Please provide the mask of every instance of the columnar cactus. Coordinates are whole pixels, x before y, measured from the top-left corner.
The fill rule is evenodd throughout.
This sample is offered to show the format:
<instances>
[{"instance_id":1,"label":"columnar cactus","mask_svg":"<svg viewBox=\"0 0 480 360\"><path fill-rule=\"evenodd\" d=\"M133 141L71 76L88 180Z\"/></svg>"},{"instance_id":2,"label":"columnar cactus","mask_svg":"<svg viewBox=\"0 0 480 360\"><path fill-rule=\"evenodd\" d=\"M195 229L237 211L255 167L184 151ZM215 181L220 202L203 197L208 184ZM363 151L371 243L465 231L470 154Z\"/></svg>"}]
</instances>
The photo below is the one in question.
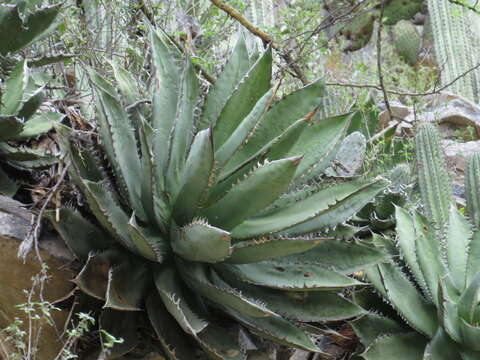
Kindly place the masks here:
<instances>
[{"instance_id":1,"label":"columnar cactus","mask_svg":"<svg viewBox=\"0 0 480 360\"><path fill-rule=\"evenodd\" d=\"M189 61L179 59L176 49L162 36L152 32L151 37L156 88L150 110L128 107L134 86L125 70L115 69L121 97L110 82L92 71L91 79L98 96L98 119L103 148L116 178L110 181L89 151L84 151L73 142L66 142L64 146L72 165L71 175L81 189L99 225L93 225L73 210L62 209L60 222L52 221L74 253L87 263L74 282L89 295L105 300L105 308L135 311L145 308L169 359L195 359L193 351L181 334L191 335L212 359L246 359L246 351L238 342L237 323L259 336L283 344L317 352L321 351L301 323L359 316L364 311L337 293L337 289L350 288L364 283L348 276L364 266L385 259L385 253L360 244L336 241L344 229L335 227L350 218L387 185L383 179L340 183L329 187L317 183L349 126L350 114L313 123L312 116L323 95L324 86L320 80L275 102L275 88L270 88L272 57L269 48L252 64L243 39L239 41L230 60L207 95L202 113L195 116L199 91L198 80ZM135 327L136 313L129 312L126 319L110 309L100 320L109 322L127 321L130 329ZM225 317L234 322L220 324ZM116 355L129 350L122 346Z\"/></svg>"}]
</instances>

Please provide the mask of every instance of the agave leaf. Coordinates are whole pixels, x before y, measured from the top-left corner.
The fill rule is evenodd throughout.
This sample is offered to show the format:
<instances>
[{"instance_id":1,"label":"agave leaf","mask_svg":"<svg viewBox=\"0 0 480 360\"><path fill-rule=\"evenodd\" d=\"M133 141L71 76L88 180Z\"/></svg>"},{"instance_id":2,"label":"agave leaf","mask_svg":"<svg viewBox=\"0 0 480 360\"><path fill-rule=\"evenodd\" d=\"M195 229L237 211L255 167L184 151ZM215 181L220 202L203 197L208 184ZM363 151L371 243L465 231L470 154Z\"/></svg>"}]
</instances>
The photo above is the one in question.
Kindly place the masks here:
<instances>
[{"instance_id":1,"label":"agave leaf","mask_svg":"<svg viewBox=\"0 0 480 360\"><path fill-rule=\"evenodd\" d=\"M185 336L184 333L178 324L168 312L162 302L159 295L154 292L150 292L146 299L146 307L149 319L159 338L162 349L169 360L187 360L196 359L195 351L191 344Z\"/></svg>"},{"instance_id":2,"label":"agave leaf","mask_svg":"<svg viewBox=\"0 0 480 360\"><path fill-rule=\"evenodd\" d=\"M480 352L469 349L462 349L460 353L461 357L462 360L475 360L479 358L480 354Z\"/></svg>"},{"instance_id":3,"label":"agave leaf","mask_svg":"<svg viewBox=\"0 0 480 360\"><path fill-rule=\"evenodd\" d=\"M100 315L99 324L99 329L104 331L118 339L122 339L122 342L116 342L111 346L106 347L106 344L112 345L105 338L105 334L102 334L101 338L103 351L108 353L109 358L117 358L133 350L138 344L137 326L139 317L138 313L134 312L122 312L112 309L104 309Z\"/></svg>"},{"instance_id":4,"label":"agave leaf","mask_svg":"<svg viewBox=\"0 0 480 360\"><path fill-rule=\"evenodd\" d=\"M11 115L6 116L0 115L0 126L1 132L0 137L0 141L4 141L13 140L21 132L23 127L23 123L20 118L15 116Z\"/></svg>"},{"instance_id":5,"label":"agave leaf","mask_svg":"<svg viewBox=\"0 0 480 360\"><path fill-rule=\"evenodd\" d=\"M406 330L395 321L383 316L375 314L368 314L358 319L349 322L364 347L368 348L378 337L400 334L404 333Z\"/></svg>"},{"instance_id":6,"label":"agave leaf","mask_svg":"<svg viewBox=\"0 0 480 360\"><path fill-rule=\"evenodd\" d=\"M139 218L145 219L145 215L141 201L140 189L137 178L142 172L140 159L137 149L137 145L134 132L130 126L130 122L126 113L120 103L116 95L112 92L111 85L96 72L91 69L91 79L98 91L100 99L101 106L104 113L106 122L102 128L107 130L103 135L109 138L113 153L107 155L112 156L111 160L113 164L118 164L117 174L122 178L128 191L129 200Z\"/></svg>"},{"instance_id":7,"label":"agave leaf","mask_svg":"<svg viewBox=\"0 0 480 360\"><path fill-rule=\"evenodd\" d=\"M12 115L16 114L22 105L22 101L28 82L28 70L27 61L23 60L18 63L12 70L9 76L5 82L5 90L1 98L0 110L0 114L5 115ZM0 5L0 10L4 7Z\"/></svg>"},{"instance_id":8,"label":"agave leaf","mask_svg":"<svg viewBox=\"0 0 480 360\"><path fill-rule=\"evenodd\" d=\"M243 147L248 140L248 137L252 135L257 125L269 106L273 99L274 93L272 88L271 90L266 92L258 101L248 115L244 118L233 132L215 152L216 167L221 168L232 158L232 156Z\"/></svg>"},{"instance_id":9,"label":"agave leaf","mask_svg":"<svg viewBox=\"0 0 480 360\"><path fill-rule=\"evenodd\" d=\"M261 238L257 240L244 241L234 244L232 255L227 260L228 263L237 264L242 264L253 263L292 254L303 253L317 246L322 242L327 240L328 238L315 237L317 238Z\"/></svg>"},{"instance_id":10,"label":"agave leaf","mask_svg":"<svg viewBox=\"0 0 480 360\"><path fill-rule=\"evenodd\" d=\"M437 315L440 325L455 342L460 342L459 323L459 319L457 307L455 303L451 301L448 295L448 291L445 284L445 278L439 278L438 294L438 298Z\"/></svg>"},{"instance_id":11,"label":"agave leaf","mask_svg":"<svg viewBox=\"0 0 480 360\"><path fill-rule=\"evenodd\" d=\"M480 268L480 231L476 230L473 235L472 239L470 242L468 252L468 258L466 272L466 284L470 284L473 279L479 270Z\"/></svg>"},{"instance_id":12,"label":"agave leaf","mask_svg":"<svg viewBox=\"0 0 480 360\"><path fill-rule=\"evenodd\" d=\"M306 333L298 327L285 319L278 317L260 318L256 317L252 317L230 309L225 309L226 312L238 321L247 327L253 332L273 341L283 345L292 346L308 351L323 353L314 343Z\"/></svg>"},{"instance_id":13,"label":"agave leaf","mask_svg":"<svg viewBox=\"0 0 480 360\"><path fill-rule=\"evenodd\" d=\"M230 230L248 218L258 213L269 205L287 190L289 184L301 159L298 157L294 157L270 162L256 169L237 184L233 186L231 190L216 203L201 211L200 213L202 217L206 217L213 225L221 227L227 230ZM246 203L244 201L246 196L256 200ZM244 205L239 206L240 202Z\"/></svg>"},{"instance_id":14,"label":"agave leaf","mask_svg":"<svg viewBox=\"0 0 480 360\"><path fill-rule=\"evenodd\" d=\"M10 197L13 197L17 191L19 187L19 186L14 180L10 179L6 173L0 168L0 194L3 194ZM0 152L0 156L1 158L1 154Z\"/></svg>"},{"instance_id":15,"label":"agave leaf","mask_svg":"<svg viewBox=\"0 0 480 360\"><path fill-rule=\"evenodd\" d=\"M439 142L439 136L435 127L431 124L423 123L415 138L416 144L417 160L419 169L418 173L419 177L419 185L428 218L439 228L448 223L450 208L453 203L453 190L446 170L445 160Z\"/></svg>"},{"instance_id":16,"label":"agave leaf","mask_svg":"<svg viewBox=\"0 0 480 360\"><path fill-rule=\"evenodd\" d=\"M156 288L168 312L173 316L184 331L194 336L204 330L208 326L207 322L199 318L190 307L186 301L182 290L179 285L180 280L176 273L171 268L165 267L167 268L159 268L154 274Z\"/></svg>"},{"instance_id":17,"label":"agave leaf","mask_svg":"<svg viewBox=\"0 0 480 360\"><path fill-rule=\"evenodd\" d=\"M338 289L360 285L364 285L363 283L348 277L340 273L317 264L295 262L279 259L251 264L227 265L219 265L223 271L234 276L238 279L245 282L274 289L294 291L315 290L323 290Z\"/></svg>"},{"instance_id":18,"label":"agave leaf","mask_svg":"<svg viewBox=\"0 0 480 360\"><path fill-rule=\"evenodd\" d=\"M402 254L407 265L424 293L429 295L429 291L424 276L417 259L416 238L418 236L422 236L422 234L416 234L413 220L406 210L399 207L395 207L395 212L397 239Z\"/></svg>"},{"instance_id":19,"label":"agave leaf","mask_svg":"<svg viewBox=\"0 0 480 360\"><path fill-rule=\"evenodd\" d=\"M138 90L136 84L135 80L131 73L125 70L123 67L119 66L117 62L111 60L110 64L112 67L114 76L120 92L123 98L123 103L129 106L133 104L141 98ZM132 123L137 132L142 125L141 112L138 105L134 109L129 112L130 118L132 119Z\"/></svg>"},{"instance_id":20,"label":"agave leaf","mask_svg":"<svg viewBox=\"0 0 480 360\"><path fill-rule=\"evenodd\" d=\"M443 329L439 327L435 335L431 341L430 341L425 349L423 360L452 360L456 359L460 360L460 355L458 351L458 347L456 343L450 339Z\"/></svg>"},{"instance_id":21,"label":"agave leaf","mask_svg":"<svg viewBox=\"0 0 480 360\"><path fill-rule=\"evenodd\" d=\"M238 84L220 113L214 127L214 143L216 149L220 148L231 135L240 123L249 113L260 98L269 90L270 86L272 67L272 51L269 47L249 70Z\"/></svg>"},{"instance_id":22,"label":"agave leaf","mask_svg":"<svg viewBox=\"0 0 480 360\"><path fill-rule=\"evenodd\" d=\"M161 233L157 229L150 227L142 227L137 223L134 215L131 216L127 229L129 237L137 249L137 253L149 260L158 262L162 262L165 254L169 251L167 241L163 238Z\"/></svg>"},{"instance_id":23,"label":"agave leaf","mask_svg":"<svg viewBox=\"0 0 480 360\"><path fill-rule=\"evenodd\" d=\"M46 154L48 153L38 150L22 147L14 147L9 145L5 143L0 142L0 153L3 158L7 160L9 164L15 167L22 169L40 168L49 166L57 162L58 160L55 156Z\"/></svg>"},{"instance_id":24,"label":"agave leaf","mask_svg":"<svg viewBox=\"0 0 480 360\"><path fill-rule=\"evenodd\" d=\"M152 105L152 127L157 130L155 134L155 139L153 143L153 152L155 155L155 177L159 192L164 190L165 173L169 157L170 143L170 138L176 117L179 98L181 79L181 72L176 60L174 50L171 45L167 45L167 39L152 30L150 33L150 39L152 47L153 62L157 81L156 86L156 91L153 96Z\"/></svg>"},{"instance_id":25,"label":"agave leaf","mask_svg":"<svg viewBox=\"0 0 480 360\"><path fill-rule=\"evenodd\" d=\"M462 341L461 343L466 345L466 347L475 351L480 352L480 344L478 340L480 337L480 326L476 325L469 324L464 318L460 318L460 332Z\"/></svg>"},{"instance_id":26,"label":"agave leaf","mask_svg":"<svg viewBox=\"0 0 480 360\"><path fill-rule=\"evenodd\" d=\"M468 286L463 292L458 302L458 312L459 316L469 323L473 323L478 322L478 319L475 319L477 309L480 304L480 272L479 270Z\"/></svg>"},{"instance_id":27,"label":"agave leaf","mask_svg":"<svg viewBox=\"0 0 480 360\"><path fill-rule=\"evenodd\" d=\"M145 121L141 115L137 114L139 118L138 135L140 141L141 157L141 165L143 172L141 179L141 200L148 220L156 222L154 202L156 196L161 202L161 196L157 197L154 173L154 155L152 149L152 144L154 135L154 131L149 124ZM160 229L164 229L165 226L163 221L159 222Z\"/></svg>"},{"instance_id":28,"label":"agave leaf","mask_svg":"<svg viewBox=\"0 0 480 360\"><path fill-rule=\"evenodd\" d=\"M262 148L259 153L261 157L267 157L271 160L275 160L283 158L288 157L292 149L297 143L302 135L308 129L311 124L310 119L306 117L299 120L295 122L286 129L284 133L281 134L277 137L270 141L267 145ZM303 161L304 153L300 152L295 156L302 156Z\"/></svg>"},{"instance_id":29,"label":"agave leaf","mask_svg":"<svg viewBox=\"0 0 480 360\"><path fill-rule=\"evenodd\" d=\"M206 97L201 119L199 121L199 129L202 130L215 125L215 123L225 105L231 96L238 84L250 68L249 58L244 36L240 35L232 54L229 60L226 64L215 83L209 91Z\"/></svg>"},{"instance_id":30,"label":"agave leaf","mask_svg":"<svg viewBox=\"0 0 480 360\"><path fill-rule=\"evenodd\" d=\"M36 88L34 83L32 86L30 83L33 83L33 80L30 78L26 89L23 97L21 107L16 116L25 121L35 114L36 111L44 101L44 95L43 88ZM31 86L35 87L31 94L29 92L29 87Z\"/></svg>"},{"instance_id":31,"label":"agave leaf","mask_svg":"<svg viewBox=\"0 0 480 360\"><path fill-rule=\"evenodd\" d=\"M218 179L222 181L233 175L253 162L257 162L266 159L270 152L277 146L281 146L285 145L286 140L292 140L292 144L286 144L288 149L275 149L276 154L285 153L289 150L298 137L305 128L307 124L307 119L300 119L294 123L284 132L266 144L259 151L243 162L237 164L234 159L226 164L226 165L220 172ZM276 160L276 158L268 156L268 160Z\"/></svg>"},{"instance_id":32,"label":"agave leaf","mask_svg":"<svg viewBox=\"0 0 480 360\"><path fill-rule=\"evenodd\" d=\"M203 262L213 263L222 262L231 255L231 239L229 233L221 229L212 226L202 221L195 221L176 230L171 243L173 251L185 260Z\"/></svg>"},{"instance_id":33,"label":"agave leaf","mask_svg":"<svg viewBox=\"0 0 480 360\"><path fill-rule=\"evenodd\" d=\"M446 274L444 262L442 258L441 247L438 240L435 236L435 233L433 228L421 214L415 213L413 218L415 231L417 235L416 238L415 247L417 251L417 258L419 266L423 274L423 277L429 290L428 294L435 303L438 298L438 279Z\"/></svg>"},{"instance_id":34,"label":"agave leaf","mask_svg":"<svg viewBox=\"0 0 480 360\"><path fill-rule=\"evenodd\" d=\"M404 320L412 327L421 333L433 338L438 326L436 315L435 307L426 301L411 282L406 278L402 272L397 266L390 264L380 264L367 268L365 272L368 278L379 292L390 301L392 306L399 312Z\"/></svg>"},{"instance_id":35,"label":"agave leaf","mask_svg":"<svg viewBox=\"0 0 480 360\"><path fill-rule=\"evenodd\" d=\"M180 189L179 185L187 156L191 144L194 128L194 112L196 104L198 100L199 90L199 84L192 64L187 59L182 75L178 106L174 124L170 136L170 148L169 159L167 168L166 179L167 188L173 199L175 199Z\"/></svg>"},{"instance_id":36,"label":"agave leaf","mask_svg":"<svg viewBox=\"0 0 480 360\"><path fill-rule=\"evenodd\" d=\"M140 94L139 94L135 80L131 73L127 71L116 62L111 60L110 64L113 70L115 79L118 86L119 90L122 95L124 99L124 103L129 105L140 99Z\"/></svg>"},{"instance_id":37,"label":"agave leaf","mask_svg":"<svg viewBox=\"0 0 480 360\"><path fill-rule=\"evenodd\" d=\"M214 360L246 360L247 356L244 350L240 346L238 342L238 334L229 334L228 330L215 324L209 324L209 326L196 337L200 345L209 356Z\"/></svg>"},{"instance_id":38,"label":"agave leaf","mask_svg":"<svg viewBox=\"0 0 480 360\"><path fill-rule=\"evenodd\" d=\"M128 258L111 267L108 274L108 284L104 308L111 308L126 311L132 311L141 310L144 297L150 281L149 271L147 264L132 258Z\"/></svg>"},{"instance_id":39,"label":"agave leaf","mask_svg":"<svg viewBox=\"0 0 480 360\"><path fill-rule=\"evenodd\" d=\"M82 180L82 182L86 191L85 195L90 208L104 228L108 230L124 247L140 255L142 250L141 248L137 250L137 246L133 243L128 234L129 233L128 228L129 217L127 215L114 199L111 193L104 184L94 182L87 180Z\"/></svg>"},{"instance_id":40,"label":"agave leaf","mask_svg":"<svg viewBox=\"0 0 480 360\"><path fill-rule=\"evenodd\" d=\"M330 239L322 242L314 248L308 251L298 254L285 257L285 261L290 261L298 263L314 263L334 270L343 274L351 274L361 270L368 266L387 261L388 257L386 253L371 246L367 246L352 242L342 242Z\"/></svg>"},{"instance_id":41,"label":"agave leaf","mask_svg":"<svg viewBox=\"0 0 480 360\"><path fill-rule=\"evenodd\" d=\"M107 292L110 268L121 259L125 256L116 248L110 248L109 250L98 253L90 253L84 266L81 271L73 281L82 291L91 296L100 299L105 299Z\"/></svg>"},{"instance_id":42,"label":"agave leaf","mask_svg":"<svg viewBox=\"0 0 480 360\"><path fill-rule=\"evenodd\" d=\"M73 253L76 256L83 260L88 259L90 251L103 251L115 245L115 243L106 233L88 221L79 213L73 209L63 208L59 210L59 218L61 220L57 222L56 217L56 211L50 211L46 214L51 223Z\"/></svg>"},{"instance_id":43,"label":"agave leaf","mask_svg":"<svg viewBox=\"0 0 480 360\"><path fill-rule=\"evenodd\" d=\"M399 334L391 336L378 337L361 355L365 360L382 360L386 359L407 360L423 360L423 355L427 340L416 333L407 333L405 334Z\"/></svg>"},{"instance_id":44,"label":"agave leaf","mask_svg":"<svg viewBox=\"0 0 480 360\"><path fill-rule=\"evenodd\" d=\"M466 190L467 204L468 214L472 222L477 228L480 227L480 197L478 191L479 186L480 188L480 154L476 153L471 156L468 162L467 170L465 176L465 186Z\"/></svg>"},{"instance_id":45,"label":"agave leaf","mask_svg":"<svg viewBox=\"0 0 480 360\"><path fill-rule=\"evenodd\" d=\"M32 13L23 21L20 16L18 4L14 6L3 4L0 7L0 33L3 34L3 40L0 46L0 54L5 55L10 52L17 51L35 41L48 34L55 24L55 20L62 4L58 4L42 8Z\"/></svg>"},{"instance_id":46,"label":"agave leaf","mask_svg":"<svg viewBox=\"0 0 480 360\"><path fill-rule=\"evenodd\" d=\"M53 128L55 123L62 121L65 116L65 114L54 112L42 112L42 113L32 118L24 123L22 131L17 135L15 136L15 140L22 140L37 136L48 132Z\"/></svg>"},{"instance_id":47,"label":"agave leaf","mask_svg":"<svg viewBox=\"0 0 480 360\"><path fill-rule=\"evenodd\" d=\"M325 85L321 79L311 84L288 95L278 102L266 113L261 122L261 125L251 138L244 148L237 155L232 161L236 163L240 163L251 157L271 141L276 138L295 122L300 119L307 116L318 107L324 95Z\"/></svg>"},{"instance_id":48,"label":"agave leaf","mask_svg":"<svg viewBox=\"0 0 480 360\"><path fill-rule=\"evenodd\" d=\"M298 140L288 154L294 155L297 154L305 154L302 162L298 168L296 173L297 183L309 180L321 173L329 166L332 159L340 146L353 115L350 113L340 115L322 119L306 128ZM323 145L328 143L328 146Z\"/></svg>"},{"instance_id":49,"label":"agave leaf","mask_svg":"<svg viewBox=\"0 0 480 360\"><path fill-rule=\"evenodd\" d=\"M317 227L314 222L317 217L321 218L318 225L327 226L334 226L346 220L362 207L384 188L385 184L381 181L373 181L375 182L344 183L319 191L307 198L291 204L282 208L277 208L245 221L234 229L231 234L235 238L245 238L254 237L284 230L285 235L301 234L312 231L317 231L322 227ZM335 223L332 224L333 218L335 216ZM301 225L305 223L305 228Z\"/></svg>"},{"instance_id":50,"label":"agave leaf","mask_svg":"<svg viewBox=\"0 0 480 360\"><path fill-rule=\"evenodd\" d=\"M469 222L460 214L453 204L450 210L450 221L447 227L447 232L445 242L445 250L449 273L457 289L463 289L465 285L466 272L468 259L468 253L472 232Z\"/></svg>"},{"instance_id":51,"label":"agave leaf","mask_svg":"<svg viewBox=\"0 0 480 360\"><path fill-rule=\"evenodd\" d=\"M175 203L173 213L174 218L180 226L192 220L195 214L201 198L208 186L214 161L213 146L211 132L211 128L198 132L194 140L187 159L180 187L180 191Z\"/></svg>"},{"instance_id":52,"label":"agave leaf","mask_svg":"<svg viewBox=\"0 0 480 360\"><path fill-rule=\"evenodd\" d=\"M263 302L270 309L281 315L285 318L303 322L337 321L358 316L365 314L364 310L349 300L333 291L284 291L252 285L227 275L227 281L234 287L239 289L248 296Z\"/></svg>"},{"instance_id":53,"label":"agave leaf","mask_svg":"<svg viewBox=\"0 0 480 360\"><path fill-rule=\"evenodd\" d=\"M283 231L282 233L288 235L302 234L316 231L319 229L334 227L340 223L345 222L372 200L377 194L386 189L388 182L380 178L377 178L346 197L336 202L325 211L321 212L311 219Z\"/></svg>"},{"instance_id":54,"label":"agave leaf","mask_svg":"<svg viewBox=\"0 0 480 360\"><path fill-rule=\"evenodd\" d=\"M230 287L211 271L209 275L214 276L216 281L212 283L207 276L207 270L203 265L196 263L190 263L179 261L180 269L182 277L190 286L194 291L200 294L204 297L210 300L215 304L219 304L254 317L270 317L276 315L262 305L251 300L243 295L238 291Z\"/></svg>"}]
</instances>

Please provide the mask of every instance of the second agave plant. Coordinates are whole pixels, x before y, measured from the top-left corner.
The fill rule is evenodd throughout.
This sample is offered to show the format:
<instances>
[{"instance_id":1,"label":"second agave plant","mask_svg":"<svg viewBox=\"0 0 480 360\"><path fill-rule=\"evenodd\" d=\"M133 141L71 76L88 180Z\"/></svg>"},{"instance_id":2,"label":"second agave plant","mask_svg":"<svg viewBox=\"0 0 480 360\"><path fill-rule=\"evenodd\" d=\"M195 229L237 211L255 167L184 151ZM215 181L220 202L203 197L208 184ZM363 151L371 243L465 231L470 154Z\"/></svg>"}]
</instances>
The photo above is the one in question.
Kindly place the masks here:
<instances>
[{"instance_id":1,"label":"second agave plant","mask_svg":"<svg viewBox=\"0 0 480 360\"><path fill-rule=\"evenodd\" d=\"M275 89L271 89L272 53L268 50L258 56L249 55L244 41L240 38L231 58L206 97L201 114L197 111L199 92L198 79L189 61L180 59L176 50L165 37L151 32L155 87L151 106L139 105L139 95L132 75L117 66L113 66L119 89L94 72L91 77L98 96L98 119L102 145L115 178L109 181L93 156L71 142L64 144L71 162L72 176L82 191L100 228L73 211L62 210L60 223L52 221L76 255L87 262L74 282L89 295L105 300L104 324L126 320L122 329L134 329L138 311L145 308L169 359L194 359L193 350L181 334L190 334L212 359L245 359L247 349L238 343L238 325L265 339L311 351L321 351L301 323L350 318L362 314L363 310L339 294L338 290L364 285L350 275L364 266L385 260L385 254L356 242L336 242L335 237L347 236L351 229L343 224L386 187L384 180L345 182L328 186L319 182L319 177L329 164L349 126L350 114L314 122L312 116L323 95L323 83L318 81L275 102ZM114 351L118 355L129 350L128 341ZM128 310L120 318L115 310Z\"/></svg>"},{"instance_id":2,"label":"second agave plant","mask_svg":"<svg viewBox=\"0 0 480 360\"><path fill-rule=\"evenodd\" d=\"M366 316L352 323L367 350L361 356L367 360L395 359L404 360L472 360L480 358L480 209L479 187L480 183L480 154L475 154L469 163L466 179L467 206L470 219L466 218L455 206L452 190L436 130L431 124L422 124L416 138L419 185L426 216L416 211L410 212L400 207L396 208L397 239L401 256L395 256L396 262L379 264L367 268L366 274L381 297L387 300L411 329L394 321L395 317L383 317L376 314ZM378 238L380 246L389 247L389 243Z\"/></svg>"}]
</instances>

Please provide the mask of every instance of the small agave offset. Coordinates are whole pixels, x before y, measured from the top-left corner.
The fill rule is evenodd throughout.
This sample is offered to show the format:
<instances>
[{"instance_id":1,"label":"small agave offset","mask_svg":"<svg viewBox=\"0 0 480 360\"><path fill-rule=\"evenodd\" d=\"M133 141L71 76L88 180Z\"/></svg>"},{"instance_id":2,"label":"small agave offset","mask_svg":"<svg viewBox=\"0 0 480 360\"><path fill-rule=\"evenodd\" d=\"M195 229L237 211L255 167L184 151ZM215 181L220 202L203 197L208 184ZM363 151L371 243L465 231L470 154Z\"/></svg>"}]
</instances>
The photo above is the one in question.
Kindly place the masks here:
<instances>
[{"instance_id":1,"label":"small agave offset","mask_svg":"<svg viewBox=\"0 0 480 360\"><path fill-rule=\"evenodd\" d=\"M361 355L367 360L396 359L403 360L469 360L480 359L480 198L478 190L480 186L480 154L476 154L470 159L466 176L466 184L468 219L457 210L453 198L452 190L436 129L431 124L423 124L416 137L416 143L419 173L419 184L426 216L416 211L411 213L399 207L396 208L397 238L401 258L398 262L378 264L368 268L366 274L380 295L397 311L400 316L415 332L386 317L375 315L369 315L353 322L353 326L367 350Z\"/></svg>"},{"instance_id":2,"label":"small agave offset","mask_svg":"<svg viewBox=\"0 0 480 360\"><path fill-rule=\"evenodd\" d=\"M329 186L318 184L318 177L329 164L349 126L351 113L313 123L312 116L323 95L324 85L318 81L289 95L274 104L275 89L271 89L272 54L269 49L258 56L249 55L243 39L239 40L229 61L206 97L201 114L196 114L199 92L198 79L189 60L181 60L175 47L164 37L152 31L151 38L155 87L151 106L131 106L141 99L131 74L117 66L113 66L119 92L106 80L92 71L91 79L98 96L98 120L102 146L116 179L108 181L96 159L71 141L65 144L72 170L71 175L80 188L101 228L94 225L73 210L62 209L60 222L52 221L74 253L87 262L74 282L86 293L105 301L105 310L101 318L102 326L113 329L134 329L139 309L145 309L169 359L194 359L193 350L184 335L189 334L212 359L245 359L247 349L238 342L239 324L253 334L282 344L312 351L320 351L302 323L344 319L364 314L363 310L339 294L339 290L364 284L349 275L370 264L385 260L385 253L354 242L342 242L334 239L348 235L352 228L342 225L387 186L384 180L345 182ZM122 333L125 342L114 349L111 356L120 355L135 345L128 334Z\"/></svg>"}]
</instances>

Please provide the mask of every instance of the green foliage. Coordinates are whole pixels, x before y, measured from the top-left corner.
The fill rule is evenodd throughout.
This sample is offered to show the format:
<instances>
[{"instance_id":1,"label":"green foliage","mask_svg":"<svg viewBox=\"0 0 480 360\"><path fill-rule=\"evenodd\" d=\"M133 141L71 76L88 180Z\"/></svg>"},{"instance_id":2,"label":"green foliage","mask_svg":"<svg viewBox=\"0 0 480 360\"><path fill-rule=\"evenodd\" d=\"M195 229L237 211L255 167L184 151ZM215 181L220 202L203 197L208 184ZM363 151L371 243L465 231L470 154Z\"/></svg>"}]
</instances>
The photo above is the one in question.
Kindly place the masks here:
<instances>
[{"instance_id":1,"label":"green foliage","mask_svg":"<svg viewBox=\"0 0 480 360\"><path fill-rule=\"evenodd\" d=\"M421 39L415 28L413 24L408 21L400 21L394 26L395 46L396 50L401 57L410 65L415 65L417 61L421 48Z\"/></svg>"},{"instance_id":2,"label":"green foliage","mask_svg":"<svg viewBox=\"0 0 480 360\"><path fill-rule=\"evenodd\" d=\"M421 10L423 0L389 0L386 5L384 11L385 25L393 25L397 24L400 20L409 20L417 13Z\"/></svg>"},{"instance_id":3,"label":"green foliage","mask_svg":"<svg viewBox=\"0 0 480 360\"><path fill-rule=\"evenodd\" d=\"M386 352L393 350L405 359L472 359L480 357L480 348L478 344L480 313L478 297L480 286L480 232L476 216L477 190L472 190L478 181L477 156L470 160L469 167L470 174L467 181L468 193L468 207L473 210L470 223L455 207L436 130L429 123L421 127L416 137L420 186L427 218L415 211L410 213L400 207L396 207L397 237L401 260L369 267L365 272L380 296L390 303L404 321L410 326L411 330L399 330L395 327L372 336L361 336L366 349L362 356L368 360L384 359ZM359 334L368 333L368 327L383 326L391 321L376 315L367 317L368 321L354 322L354 327ZM413 348L412 339L416 339Z\"/></svg>"},{"instance_id":4,"label":"green foliage","mask_svg":"<svg viewBox=\"0 0 480 360\"><path fill-rule=\"evenodd\" d=\"M29 168L44 167L52 164L57 161L53 155L23 147L16 147L9 145L6 141L22 141L42 134L52 129L54 123L59 122L64 116L56 112L44 112L40 114L36 114L44 99L44 90L36 85L31 75L28 60L23 60L15 64L0 91L0 159L12 166L20 168ZM26 15L21 16L20 11L26 11L27 2L21 1L12 4L0 4L0 32L4 38L0 45L0 55L5 55L17 51L47 35L53 29L60 7L59 5L30 9ZM12 180L0 168L0 192L12 196L19 186Z\"/></svg>"},{"instance_id":5,"label":"green foliage","mask_svg":"<svg viewBox=\"0 0 480 360\"><path fill-rule=\"evenodd\" d=\"M64 127L58 127L65 140L63 146L72 164L71 175L84 194L91 210L101 227L91 224L74 211L63 208L59 224L52 216L52 222L72 250L86 263L74 282L88 294L105 300L105 309L128 310L145 309L169 359L194 359L193 349L185 343L184 334L190 334L209 356L216 359L245 359L246 355L235 334L226 330L216 315L220 313L250 329L252 333L281 344L316 352L321 351L297 322L348 318L364 313L359 307L337 294L336 290L364 284L348 275L386 258L383 252L354 243L348 245L334 239L336 227L349 219L387 186L383 179L340 183L329 186L311 185L328 165L350 124L350 114L340 116L331 121L312 122L312 112L321 101L325 85L319 80L275 102L275 89L270 89L272 60L270 48L261 54L250 55L241 38L230 60L205 99L202 112L197 114L198 80L189 61L180 59L175 47L164 37L152 31L151 36L155 89L150 110L143 108L124 110L134 99L128 97L136 85L116 71L119 94L112 84L92 70L91 79L96 91L100 134L107 159L115 176L115 181L107 181L93 155L67 140L68 134ZM364 255L348 266L336 268L351 251L353 246ZM323 243L330 256L320 257L311 252ZM135 328L138 313L128 312L130 329Z\"/></svg>"},{"instance_id":6,"label":"green foliage","mask_svg":"<svg viewBox=\"0 0 480 360\"><path fill-rule=\"evenodd\" d=\"M55 26L55 22L60 9L60 4L41 8L31 11L24 17L20 10L24 11L28 3L27 1L18 1L14 4L0 4L0 34L2 34L2 40L0 44L0 55L5 55L9 53L18 51L23 48L47 35L52 31Z\"/></svg>"}]
</instances>

